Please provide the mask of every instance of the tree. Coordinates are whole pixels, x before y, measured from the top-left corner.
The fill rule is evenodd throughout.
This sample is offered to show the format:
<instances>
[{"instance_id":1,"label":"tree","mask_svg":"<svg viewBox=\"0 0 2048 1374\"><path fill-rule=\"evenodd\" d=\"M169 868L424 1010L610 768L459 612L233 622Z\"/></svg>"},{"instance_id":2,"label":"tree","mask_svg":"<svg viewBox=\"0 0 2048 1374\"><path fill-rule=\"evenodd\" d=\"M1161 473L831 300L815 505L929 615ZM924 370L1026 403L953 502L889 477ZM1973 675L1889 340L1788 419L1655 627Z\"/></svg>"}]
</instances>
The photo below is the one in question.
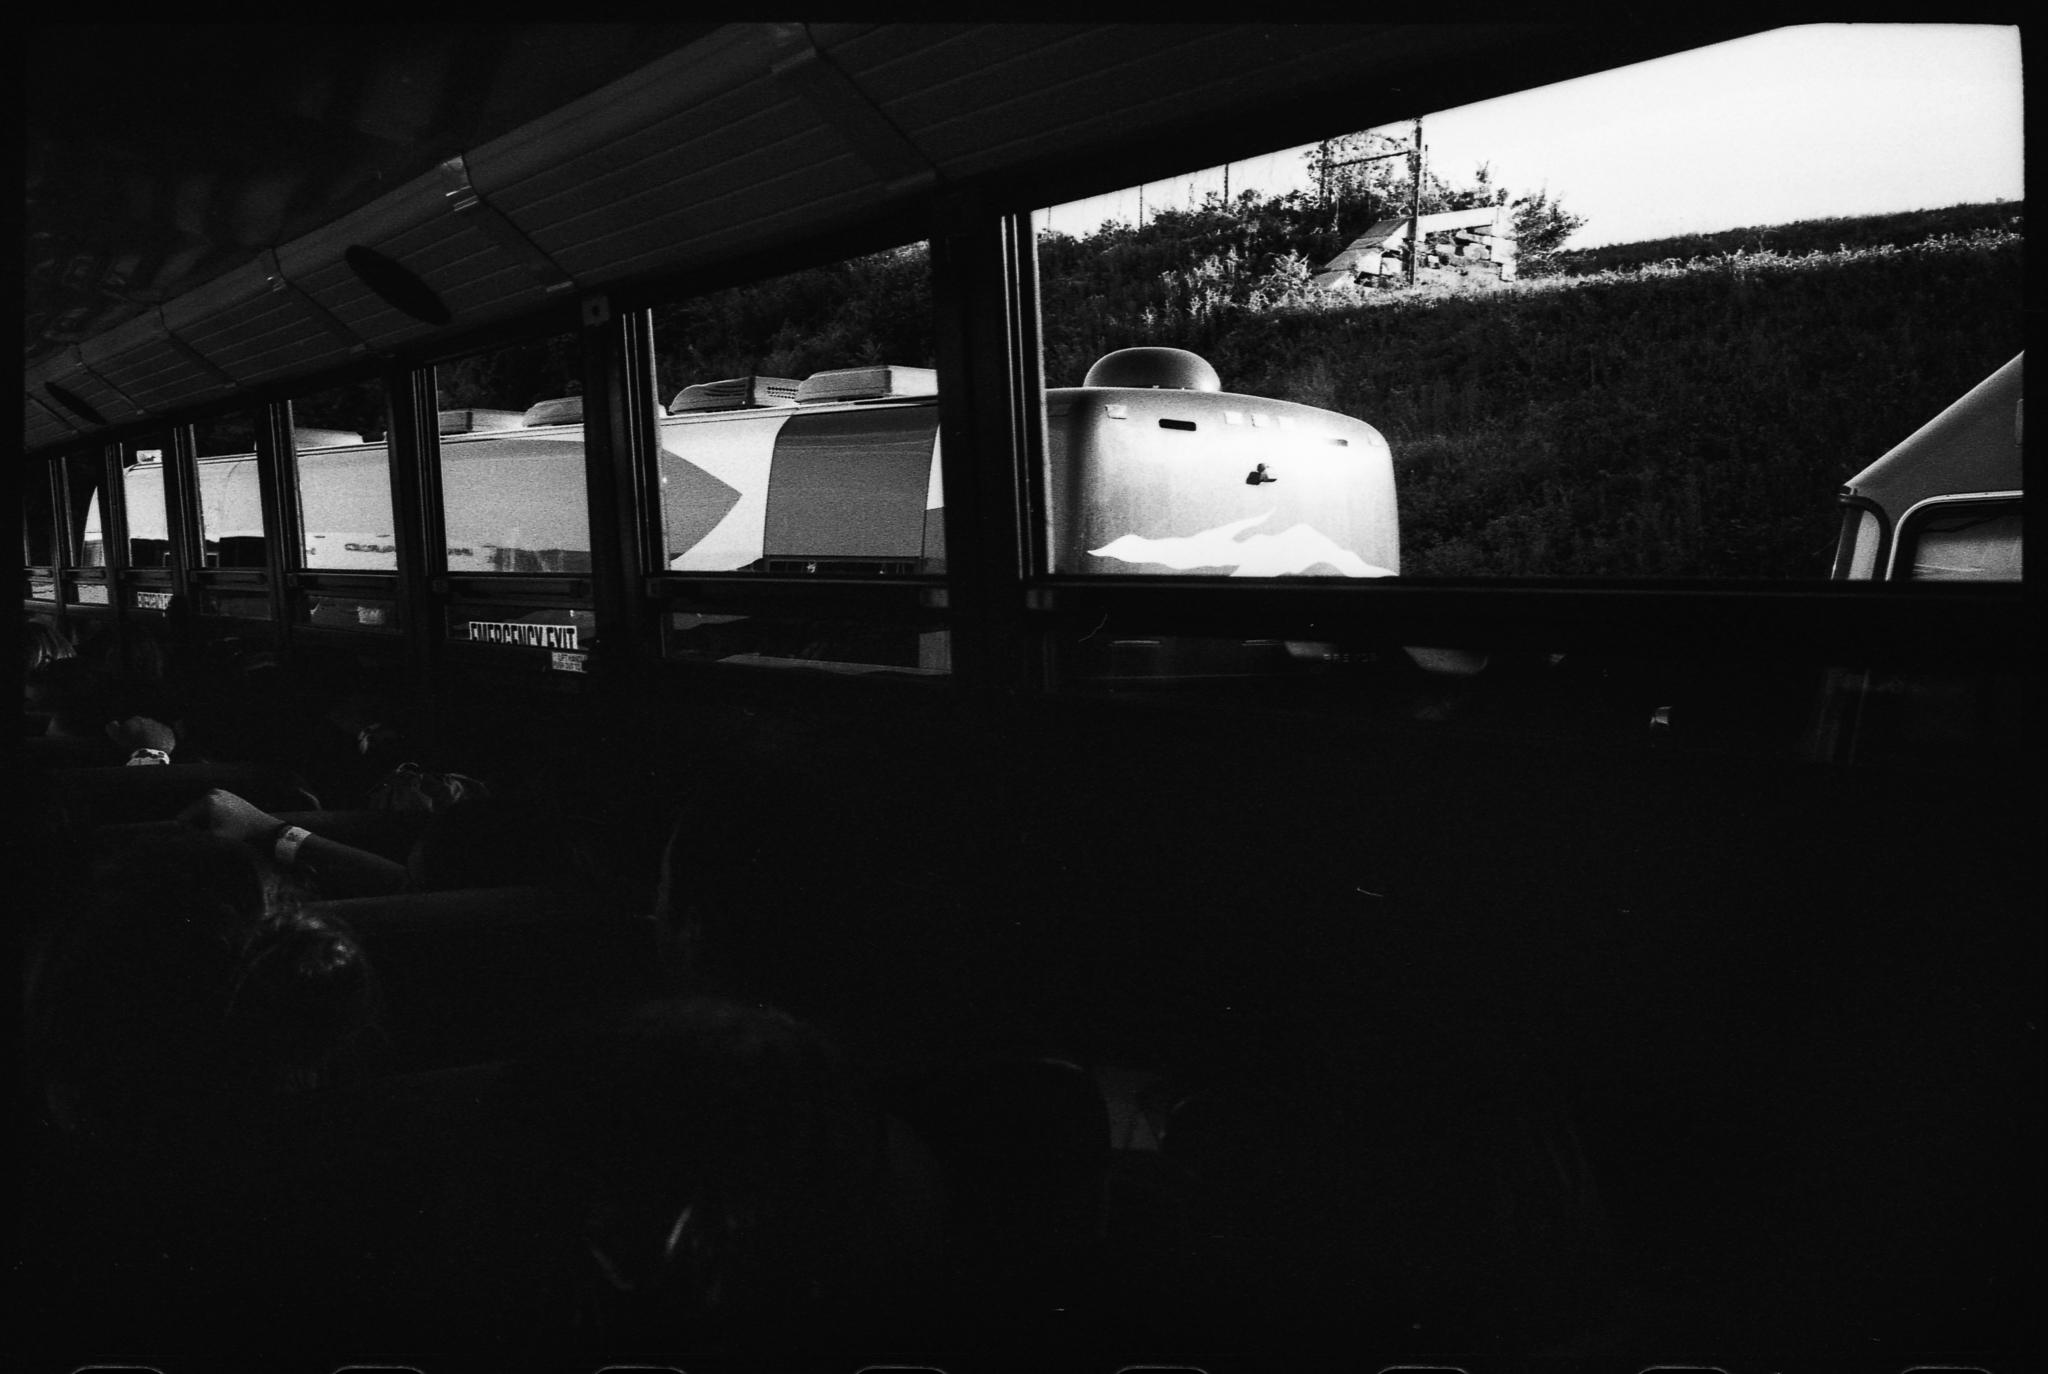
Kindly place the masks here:
<instances>
[{"instance_id":1,"label":"tree","mask_svg":"<svg viewBox=\"0 0 2048 1374\"><path fill-rule=\"evenodd\" d=\"M1545 188L1513 201L1514 223L1520 255L1520 268L1525 275L1543 275L1552 270L1555 255L1569 236L1587 222L1584 217L1571 214L1564 209L1561 200L1553 200Z\"/></svg>"}]
</instances>

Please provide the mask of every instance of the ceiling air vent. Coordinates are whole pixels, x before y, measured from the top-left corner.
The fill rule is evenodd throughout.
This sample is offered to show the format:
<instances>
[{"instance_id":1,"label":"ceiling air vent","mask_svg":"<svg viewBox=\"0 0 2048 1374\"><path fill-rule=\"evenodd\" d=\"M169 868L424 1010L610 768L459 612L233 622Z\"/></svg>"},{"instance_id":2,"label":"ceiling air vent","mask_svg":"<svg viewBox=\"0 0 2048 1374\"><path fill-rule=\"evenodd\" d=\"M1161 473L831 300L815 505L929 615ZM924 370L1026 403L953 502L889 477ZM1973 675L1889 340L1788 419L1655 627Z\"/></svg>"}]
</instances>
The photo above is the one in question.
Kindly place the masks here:
<instances>
[{"instance_id":1,"label":"ceiling air vent","mask_svg":"<svg viewBox=\"0 0 2048 1374\"><path fill-rule=\"evenodd\" d=\"M525 427L534 427L582 423L583 418L583 397L576 395L539 402L525 411L522 422Z\"/></svg>"},{"instance_id":2,"label":"ceiling air vent","mask_svg":"<svg viewBox=\"0 0 2048 1374\"><path fill-rule=\"evenodd\" d=\"M797 404L801 385L795 379L755 375L690 385L678 392L667 409L670 414L758 407L787 406Z\"/></svg>"},{"instance_id":3,"label":"ceiling air vent","mask_svg":"<svg viewBox=\"0 0 2048 1374\"><path fill-rule=\"evenodd\" d=\"M392 259L367 247L350 246L344 254L346 264L370 291L392 308L424 323L438 327L448 325L453 315L432 288L411 271Z\"/></svg>"},{"instance_id":4,"label":"ceiling air vent","mask_svg":"<svg viewBox=\"0 0 2048 1374\"><path fill-rule=\"evenodd\" d=\"M797 399L800 404L808 404L936 395L938 390L935 369L892 365L873 365L864 367L817 372L805 379L798 390Z\"/></svg>"},{"instance_id":5,"label":"ceiling air vent","mask_svg":"<svg viewBox=\"0 0 2048 1374\"><path fill-rule=\"evenodd\" d=\"M92 425L105 426L108 422L85 400L69 390L53 382L45 382L44 388L48 395L67 410Z\"/></svg>"}]
</instances>

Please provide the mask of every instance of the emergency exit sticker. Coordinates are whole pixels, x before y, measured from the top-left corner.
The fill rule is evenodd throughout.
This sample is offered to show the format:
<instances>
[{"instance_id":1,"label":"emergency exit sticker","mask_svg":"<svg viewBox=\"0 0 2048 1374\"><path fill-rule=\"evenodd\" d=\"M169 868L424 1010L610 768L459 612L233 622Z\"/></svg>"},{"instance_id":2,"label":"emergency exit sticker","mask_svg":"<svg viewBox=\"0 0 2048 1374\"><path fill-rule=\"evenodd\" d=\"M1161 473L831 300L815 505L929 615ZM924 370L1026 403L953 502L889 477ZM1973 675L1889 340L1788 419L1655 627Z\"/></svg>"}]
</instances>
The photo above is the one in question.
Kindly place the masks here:
<instances>
[{"instance_id":1,"label":"emergency exit sticker","mask_svg":"<svg viewBox=\"0 0 2048 1374\"><path fill-rule=\"evenodd\" d=\"M468 627L468 639L478 642L546 648L552 650L575 650L578 644L577 629L574 625L543 625L501 622L470 621Z\"/></svg>"}]
</instances>

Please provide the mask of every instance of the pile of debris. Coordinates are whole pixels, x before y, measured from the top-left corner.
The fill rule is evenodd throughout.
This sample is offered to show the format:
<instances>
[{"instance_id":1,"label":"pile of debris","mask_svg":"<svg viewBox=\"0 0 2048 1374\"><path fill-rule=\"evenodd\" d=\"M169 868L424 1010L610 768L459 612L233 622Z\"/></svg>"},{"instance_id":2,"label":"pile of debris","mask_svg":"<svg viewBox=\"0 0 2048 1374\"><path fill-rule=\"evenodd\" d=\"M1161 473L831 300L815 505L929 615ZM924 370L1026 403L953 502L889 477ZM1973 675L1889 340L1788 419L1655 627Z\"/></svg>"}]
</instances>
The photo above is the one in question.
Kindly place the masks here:
<instances>
[{"instance_id":1,"label":"pile of debris","mask_svg":"<svg viewBox=\"0 0 2048 1374\"><path fill-rule=\"evenodd\" d=\"M1517 250L1509 207L1494 206L1422 215L1416 218L1419 258L1416 275L1418 283L1458 276L1489 282L1503 282L1515 280ZM1405 283L1410 219L1406 217L1380 220L1319 269L1312 279L1317 286L1328 287L1355 282L1392 285Z\"/></svg>"}]
</instances>

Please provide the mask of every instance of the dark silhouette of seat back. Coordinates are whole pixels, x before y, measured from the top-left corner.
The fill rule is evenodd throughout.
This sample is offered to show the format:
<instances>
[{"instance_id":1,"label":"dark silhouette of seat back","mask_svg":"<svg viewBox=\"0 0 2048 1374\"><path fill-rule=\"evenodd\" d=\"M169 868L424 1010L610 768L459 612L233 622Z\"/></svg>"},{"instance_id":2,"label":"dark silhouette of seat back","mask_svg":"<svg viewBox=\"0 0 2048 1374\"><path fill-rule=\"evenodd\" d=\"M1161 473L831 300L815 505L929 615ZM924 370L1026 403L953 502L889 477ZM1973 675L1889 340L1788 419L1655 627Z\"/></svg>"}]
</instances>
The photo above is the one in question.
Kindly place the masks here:
<instances>
[{"instance_id":1,"label":"dark silhouette of seat back","mask_svg":"<svg viewBox=\"0 0 2048 1374\"><path fill-rule=\"evenodd\" d=\"M652 917L607 910L579 894L539 888L494 888L331 901L310 908L347 924L368 953L382 986L383 1018L394 1070L409 1071L513 1057L541 1043L549 1032L569 1018L641 998L654 990L656 949Z\"/></svg>"}]
</instances>

